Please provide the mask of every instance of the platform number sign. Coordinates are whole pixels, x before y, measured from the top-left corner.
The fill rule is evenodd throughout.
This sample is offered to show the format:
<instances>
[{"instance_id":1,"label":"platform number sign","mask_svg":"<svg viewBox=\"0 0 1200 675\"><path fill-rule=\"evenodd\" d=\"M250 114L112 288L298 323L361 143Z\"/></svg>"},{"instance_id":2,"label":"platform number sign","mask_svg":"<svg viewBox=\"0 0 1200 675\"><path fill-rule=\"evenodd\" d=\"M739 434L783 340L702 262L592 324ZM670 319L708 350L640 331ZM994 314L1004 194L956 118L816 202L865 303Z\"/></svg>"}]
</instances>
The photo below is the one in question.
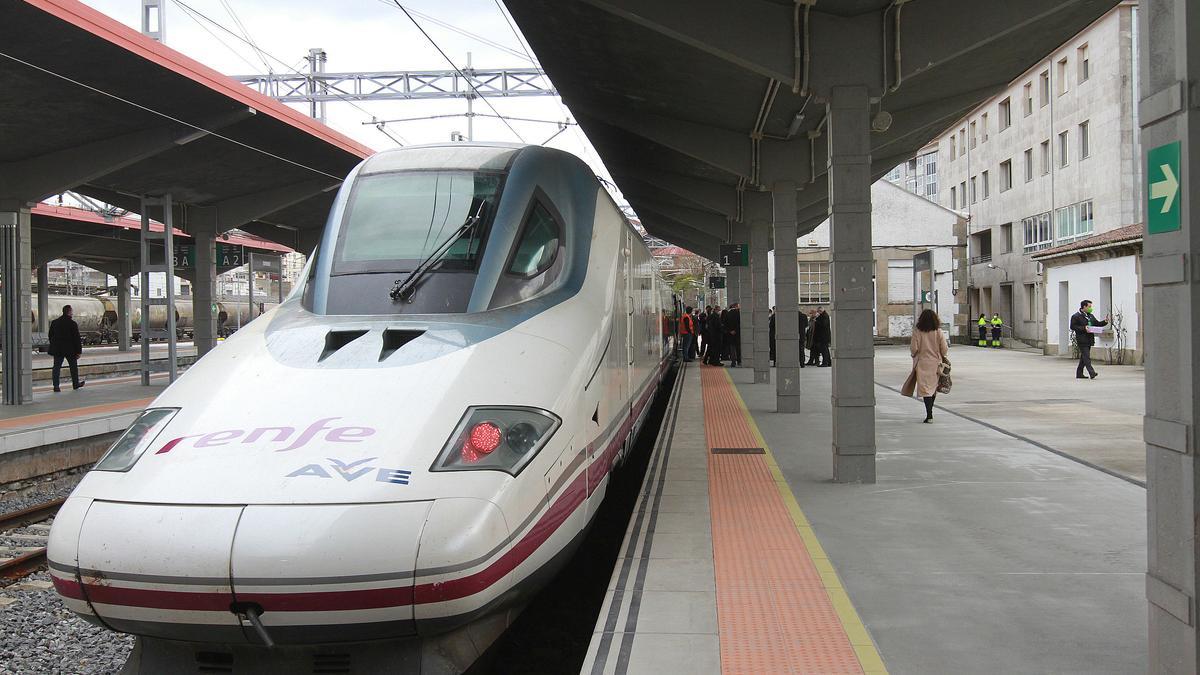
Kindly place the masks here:
<instances>
[{"instance_id":1,"label":"platform number sign","mask_svg":"<svg viewBox=\"0 0 1200 675\"><path fill-rule=\"evenodd\" d=\"M720 264L724 267L746 267L749 263L749 257L747 244L742 243L735 244L722 244L719 248Z\"/></svg>"},{"instance_id":2,"label":"platform number sign","mask_svg":"<svg viewBox=\"0 0 1200 675\"><path fill-rule=\"evenodd\" d=\"M712 290L717 290L726 288L726 278L721 276L710 276L708 279L708 288Z\"/></svg>"},{"instance_id":3,"label":"platform number sign","mask_svg":"<svg viewBox=\"0 0 1200 675\"><path fill-rule=\"evenodd\" d=\"M1147 154L1147 232L1153 234L1179 230L1181 226L1180 204L1182 197L1180 182L1180 142L1171 143L1153 148Z\"/></svg>"}]
</instances>

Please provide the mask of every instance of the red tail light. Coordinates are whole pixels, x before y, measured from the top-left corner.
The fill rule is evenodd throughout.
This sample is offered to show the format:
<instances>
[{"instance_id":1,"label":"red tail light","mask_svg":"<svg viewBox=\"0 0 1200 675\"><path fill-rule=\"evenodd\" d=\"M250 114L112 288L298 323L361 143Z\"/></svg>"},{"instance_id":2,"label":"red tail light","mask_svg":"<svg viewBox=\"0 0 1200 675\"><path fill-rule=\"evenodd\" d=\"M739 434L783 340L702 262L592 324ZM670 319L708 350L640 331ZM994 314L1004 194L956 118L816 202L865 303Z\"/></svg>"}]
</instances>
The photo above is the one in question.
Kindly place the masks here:
<instances>
[{"instance_id":1,"label":"red tail light","mask_svg":"<svg viewBox=\"0 0 1200 675\"><path fill-rule=\"evenodd\" d=\"M501 429L494 423L485 421L477 424L471 429L461 451L461 455L464 462L473 463L494 451L500 444L502 437Z\"/></svg>"}]
</instances>

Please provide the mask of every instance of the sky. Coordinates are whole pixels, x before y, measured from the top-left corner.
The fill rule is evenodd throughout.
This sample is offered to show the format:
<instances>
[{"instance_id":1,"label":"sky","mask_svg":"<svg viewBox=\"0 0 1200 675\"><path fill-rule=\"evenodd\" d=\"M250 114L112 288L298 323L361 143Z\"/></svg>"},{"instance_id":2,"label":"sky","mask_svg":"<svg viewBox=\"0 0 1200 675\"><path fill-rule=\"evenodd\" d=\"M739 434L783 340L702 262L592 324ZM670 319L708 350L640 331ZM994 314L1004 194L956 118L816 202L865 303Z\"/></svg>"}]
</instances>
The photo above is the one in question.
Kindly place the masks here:
<instances>
[{"instance_id":1,"label":"sky","mask_svg":"<svg viewBox=\"0 0 1200 675\"><path fill-rule=\"evenodd\" d=\"M165 0L165 44L223 73L237 75L307 71L307 50L318 46L327 52L326 72L451 69L449 64L391 0ZM498 0L400 0L407 8L509 48L505 51L457 33L419 16L413 15L458 68L465 67L469 51L475 68L530 67L524 48L505 19ZM465 100L332 102L327 104L327 124L377 151L395 147L397 142L367 123L373 116L381 120L466 113ZM405 145L446 141L454 131L467 133L466 117L389 123L386 132ZM475 140L543 143L559 129L555 124L509 121L519 138L501 120L475 117ZM488 98L500 115L555 121L574 120L558 97ZM582 157L602 178L611 179L580 128L572 126L546 144ZM141 0L82 0L87 4L138 30ZM475 112L493 114L484 102L475 101ZM238 37L247 35L261 53ZM307 114L308 104L289 104Z\"/></svg>"}]
</instances>

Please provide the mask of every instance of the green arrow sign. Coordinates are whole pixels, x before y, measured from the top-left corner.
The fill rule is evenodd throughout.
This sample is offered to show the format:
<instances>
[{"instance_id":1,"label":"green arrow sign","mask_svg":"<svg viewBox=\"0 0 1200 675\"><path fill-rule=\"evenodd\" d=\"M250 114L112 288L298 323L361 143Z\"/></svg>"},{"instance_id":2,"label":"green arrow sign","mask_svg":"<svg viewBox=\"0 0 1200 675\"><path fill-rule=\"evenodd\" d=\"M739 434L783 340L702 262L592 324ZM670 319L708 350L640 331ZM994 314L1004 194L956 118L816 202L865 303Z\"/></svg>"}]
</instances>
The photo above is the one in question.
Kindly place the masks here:
<instances>
[{"instance_id":1,"label":"green arrow sign","mask_svg":"<svg viewBox=\"0 0 1200 675\"><path fill-rule=\"evenodd\" d=\"M1180 142L1174 142L1151 149L1147 154L1147 229L1150 234L1179 230L1181 226L1180 205L1182 198L1180 191Z\"/></svg>"}]
</instances>

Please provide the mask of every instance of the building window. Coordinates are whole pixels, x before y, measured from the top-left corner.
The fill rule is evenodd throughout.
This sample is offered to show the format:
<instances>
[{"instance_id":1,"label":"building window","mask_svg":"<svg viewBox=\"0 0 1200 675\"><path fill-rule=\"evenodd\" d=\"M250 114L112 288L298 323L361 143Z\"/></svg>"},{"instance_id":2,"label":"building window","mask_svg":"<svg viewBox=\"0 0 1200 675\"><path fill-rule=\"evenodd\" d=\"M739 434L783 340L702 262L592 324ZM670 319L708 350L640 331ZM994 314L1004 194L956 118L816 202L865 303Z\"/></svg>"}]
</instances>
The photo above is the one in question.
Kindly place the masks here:
<instances>
[{"instance_id":1,"label":"building window","mask_svg":"<svg viewBox=\"0 0 1200 675\"><path fill-rule=\"evenodd\" d=\"M992 260L992 231L989 229L985 229L971 236L970 241L971 251L970 264L984 263Z\"/></svg>"},{"instance_id":2,"label":"building window","mask_svg":"<svg viewBox=\"0 0 1200 675\"><path fill-rule=\"evenodd\" d=\"M1037 321L1037 301L1036 284L1030 283L1024 284L1027 309L1027 321Z\"/></svg>"},{"instance_id":3,"label":"building window","mask_svg":"<svg viewBox=\"0 0 1200 675\"><path fill-rule=\"evenodd\" d=\"M950 189L950 208L954 209L958 208L957 199L957 188L953 186Z\"/></svg>"},{"instance_id":4,"label":"building window","mask_svg":"<svg viewBox=\"0 0 1200 675\"><path fill-rule=\"evenodd\" d=\"M1004 192L1012 188L1012 172L1011 159L1000 163L1000 191Z\"/></svg>"},{"instance_id":5,"label":"building window","mask_svg":"<svg viewBox=\"0 0 1200 675\"><path fill-rule=\"evenodd\" d=\"M1026 253L1048 248L1053 244L1053 238L1050 217L1050 213L1046 212L1022 219L1024 249Z\"/></svg>"},{"instance_id":6,"label":"building window","mask_svg":"<svg viewBox=\"0 0 1200 675\"><path fill-rule=\"evenodd\" d=\"M887 291L889 304L911 304L914 299L914 264L912 259L900 260L889 258L886 262L887 270Z\"/></svg>"},{"instance_id":7,"label":"building window","mask_svg":"<svg viewBox=\"0 0 1200 675\"><path fill-rule=\"evenodd\" d=\"M800 304L828 304L830 300L830 262L816 261L818 262L798 262L798 287Z\"/></svg>"},{"instance_id":8,"label":"building window","mask_svg":"<svg viewBox=\"0 0 1200 675\"><path fill-rule=\"evenodd\" d=\"M1032 147L1024 151L1025 182L1029 182L1032 181L1034 172L1033 153Z\"/></svg>"},{"instance_id":9,"label":"building window","mask_svg":"<svg viewBox=\"0 0 1200 675\"><path fill-rule=\"evenodd\" d=\"M988 141L988 113L983 113L980 120L981 143Z\"/></svg>"},{"instance_id":10,"label":"building window","mask_svg":"<svg viewBox=\"0 0 1200 675\"><path fill-rule=\"evenodd\" d=\"M1069 144L1068 131L1063 131L1058 135L1059 145L1058 150L1060 167L1066 167L1069 163Z\"/></svg>"},{"instance_id":11,"label":"building window","mask_svg":"<svg viewBox=\"0 0 1200 675\"><path fill-rule=\"evenodd\" d=\"M985 201L990 195L990 189L989 172L987 171L983 171L981 176L982 180L982 197Z\"/></svg>"},{"instance_id":12,"label":"building window","mask_svg":"<svg viewBox=\"0 0 1200 675\"><path fill-rule=\"evenodd\" d=\"M969 137L969 148L973 149L977 147L977 123L973 121L969 125L970 134Z\"/></svg>"},{"instance_id":13,"label":"building window","mask_svg":"<svg viewBox=\"0 0 1200 675\"><path fill-rule=\"evenodd\" d=\"M1061 96L1068 92L1068 61L1065 57L1058 61L1056 75L1057 73L1057 93Z\"/></svg>"},{"instance_id":14,"label":"building window","mask_svg":"<svg viewBox=\"0 0 1200 675\"><path fill-rule=\"evenodd\" d=\"M1000 232L1002 241L1001 243L1000 250L1004 253L1011 253L1013 250L1012 223L1002 224Z\"/></svg>"},{"instance_id":15,"label":"building window","mask_svg":"<svg viewBox=\"0 0 1200 675\"><path fill-rule=\"evenodd\" d=\"M965 208L967 205L967 201L968 195L966 185L966 181L962 181L964 182L960 182L959 188L960 202L961 202L960 207Z\"/></svg>"},{"instance_id":16,"label":"building window","mask_svg":"<svg viewBox=\"0 0 1200 675\"><path fill-rule=\"evenodd\" d=\"M937 169L937 152L932 152L918 157L918 170L919 172L923 159L924 169L924 175L925 197L931 200L936 201L939 188ZM917 179L920 180L920 174Z\"/></svg>"},{"instance_id":17,"label":"building window","mask_svg":"<svg viewBox=\"0 0 1200 675\"><path fill-rule=\"evenodd\" d=\"M1011 110L1011 98L1007 98L999 103L999 127L1001 131L1010 127L1012 123Z\"/></svg>"},{"instance_id":18,"label":"building window","mask_svg":"<svg viewBox=\"0 0 1200 675\"><path fill-rule=\"evenodd\" d=\"M960 155L965 155L968 148L966 140L966 132L965 128L959 130L959 141Z\"/></svg>"},{"instance_id":19,"label":"building window","mask_svg":"<svg viewBox=\"0 0 1200 675\"><path fill-rule=\"evenodd\" d=\"M1078 83L1082 83L1089 79L1090 75L1089 46L1085 44L1077 48Z\"/></svg>"},{"instance_id":20,"label":"building window","mask_svg":"<svg viewBox=\"0 0 1200 675\"><path fill-rule=\"evenodd\" d=\"M977 189L977 181L976 177L970 177L970 198L971 204L975 204L978 200Z\"/></svg>"},{"instance_id":21,"label":"building window","mask_svg":"<svg viewBox=\"0 0 1200 675\"><path fill-rule=\"evenodd\" d=\"M953 134L951 134L949 140L949 146L950 158L951 160L955 159L957 155L956 148L956 136Z\"/></svg>"},{"instance_id":22,"label":"building window","mask_svg":"<svg viewBox=\"0 0 1200 675\"><path fill-rule=\"evenodd\" d=\"M1051 168L1050 145L1050 141L1047 140L1042 142L1040 147L1041 153L1041 174L1046 175L1050 173Z\"/></svg>"},{"instance_id":23,"label":"building window","mask_svg":"<svg viewBox=\"0 0 1200 675\"><path fill-rule=\"evenodd\" d=\"M1092 201L1088 200L1057 209L1055 213L1056 237L1056 243L1067 243L1092 234L1094 229Z\"/></svg>"},{"instance_id":24,"label":"building window","mask_svg":"<svg viewBox=\"0 0 1200 675\"><path fill-rule=\"evenodd\" d=\"M1025 83L1023 90L1023 114L1027 117L1031 115L1033 111L1033 98L1032 83Z\"/></svg>"},{"instance_id":25,"label":"building window","mask_svg":"<svg viewBox=\"0 0 1200 675\"><path fill-rule=\"evenodd\" d=\"M1090 157L1089 121L1084 121L1078 125L1079 141L1079 155L1081 160Z\"/></svg>"},{"instance_id":26,"label":"building window","mask_svg":"<svg viewBox=\"0 0 1200 675\"><path fill-rule=\"evenodd\" d=\"M1039 107L1043 107L1049 104L1050 93L1049 71L1047 70L1041 73L1039 77Z\"/></svg>"}]
</instances>

